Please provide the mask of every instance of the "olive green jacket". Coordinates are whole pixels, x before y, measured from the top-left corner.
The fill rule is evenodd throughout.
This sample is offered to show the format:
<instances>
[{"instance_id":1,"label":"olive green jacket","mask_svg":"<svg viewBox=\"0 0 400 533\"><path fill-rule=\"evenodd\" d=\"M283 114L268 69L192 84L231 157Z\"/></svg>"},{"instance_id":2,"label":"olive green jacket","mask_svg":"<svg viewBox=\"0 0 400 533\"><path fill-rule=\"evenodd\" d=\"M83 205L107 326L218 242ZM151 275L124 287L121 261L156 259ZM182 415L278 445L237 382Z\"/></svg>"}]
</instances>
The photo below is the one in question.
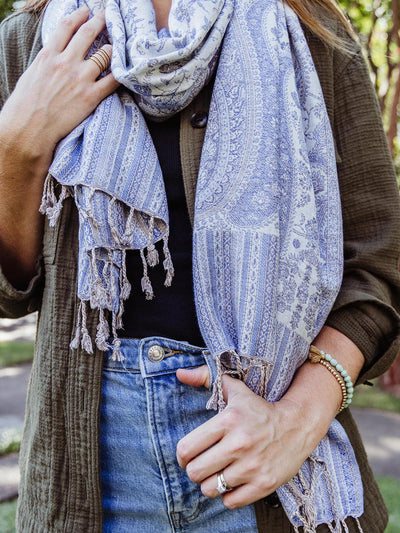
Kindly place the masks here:
<instances>
[{"instance_id":1,"label":"olive green jacket","mask_svg":"<svg viewBox=\"0 0 400 533\"><path fill-rule=\"evenodd\" d=\"M77 212L71 199L66 199L57 227L45 226L42 257L36 275L25 291L17 291L0 272L0 317L18 317L35 310L39 311L36 348L28 394L26 419L20 456L21 478L17 530L25 533L99 533L103 530L99 470L99 409L101 393L102 357L98 351L92 357L79 350L70 350L77 308L76 285L78 230ZM327 48L314 35L305 31L321 82L334 134L343 211L345 271L342 288L327 323L352 339L364 353L366 362L359 381L363 382L380 374L388 368L399 349L399 320L400 284L398 272L400 237L400 210L397 186L374 92L369 79L369 73L358 46L351 41L355 54L347 56ZM0 107L13 89L18 78L31 62L41 47L39 15L18 12L0 24ZM366 533L383 533L387 520L387 513L368 464L358 432L348 408L338 417L352 441L362 474L364 486L365 512L361 520ZM204 130L191 128L190 117L194 111L208 111L209 93L203 92L181 115L181 157L189 214L193 218L195 186ZM271 533L287 533L292 530L280 507L273 504L270 499L256 503L259 530ZM95 336L96 317L92 312L88 324L90 333ZM348 523L350 531L357 531L356 525ZM337 23L330 20L334 30ZM327 531L324 525L318 530Z\"/></svg>"}]
</instances>

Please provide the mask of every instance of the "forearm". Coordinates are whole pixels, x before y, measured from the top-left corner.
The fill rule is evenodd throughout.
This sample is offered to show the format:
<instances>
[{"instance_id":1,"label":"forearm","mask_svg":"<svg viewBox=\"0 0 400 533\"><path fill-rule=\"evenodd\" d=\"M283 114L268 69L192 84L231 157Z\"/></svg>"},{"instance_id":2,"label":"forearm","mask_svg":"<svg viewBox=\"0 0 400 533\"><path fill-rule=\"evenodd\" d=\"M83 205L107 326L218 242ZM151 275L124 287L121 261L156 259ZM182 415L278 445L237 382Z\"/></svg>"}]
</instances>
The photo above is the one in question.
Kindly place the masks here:
<instances>
[{"instance_id":1,"label":"forearm","mask_svg":"<svg viewBox=\"0 0 400 533\"><path fill-rule=\"evenodd\" d=\"M17 288L21 289L25 287L34 274L37 260L40 255L43 229L43 217L39 212L44 180L47 170L47 163L48 155L43 157L29 157L18 144L16 139L13 143L10 137L5 141L0 132L0 261L3 272L10 282Z\"/></svg>"},{"instance_id":2,"label":"forearm","mask_svg":"<svg viewBox=\"0 0 400 533\"><path fill-rule=\"evenodd\" d=\"M33 62L19 79L15 88L5 103L0 115L0 263L4 273L15 287L23 288L32 276L41 248L43 229L43 218L39 213L44 181L57 143L66 136L92 112L102 100L114 91L119 85L110 73L99 79L99 68L94 62L85 60L85 56L96 37L105 27L104 12L99 12L88 21L89 11L86 7L77 10L62 20L44 48L39 52ZM103 45L103 52L111 57L111 45Z\"/></svg>"},{"instance_id":3,"label":"forearm","mask_svg":"<svg viewBox=\"0 0 400 533\"><path fill-rule=\"evenodd\" d=\"M339 383L329 370L322 365L306 361L298 370L290 387L283 398L300 405L309 429L307 433L310 440L310 447L316 446L326 433L331 423L338 411L342 401L342 393ZM354 384L364 364L364 357L358 347L346 336L331 327L325 326L313 342L316 347L332 355L343 367L348 373Z\"/></svg>"}]
</instances>

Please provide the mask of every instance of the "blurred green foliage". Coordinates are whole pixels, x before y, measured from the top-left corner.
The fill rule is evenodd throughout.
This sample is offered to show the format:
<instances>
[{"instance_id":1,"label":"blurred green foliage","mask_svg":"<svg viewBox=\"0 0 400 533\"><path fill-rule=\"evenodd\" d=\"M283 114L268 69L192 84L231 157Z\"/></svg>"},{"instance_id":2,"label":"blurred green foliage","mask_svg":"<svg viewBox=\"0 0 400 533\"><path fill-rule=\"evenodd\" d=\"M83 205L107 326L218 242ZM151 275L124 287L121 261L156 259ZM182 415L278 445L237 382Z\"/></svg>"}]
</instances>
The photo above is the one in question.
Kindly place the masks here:
<instances>
[{"instance_id":1,"label":"blurred green foliage","mask_svg":"<svg viewBox=\"0 0 400 533\"><path fill-rule=\"evenodd\" d=\"M0 20L1 20L7 16L9 14L10 14L13 8L13 4L15 0L0 0Z\"/></svg>"},{"instance_id":2,"label":"blurred green foliage","mask_svg":"<svg viewBox=\"0 0 400 533\"><path fill-rule=\"evenodd\" d=\"M347 14L353 26L360 37L371 71L372 80L374 84L383 118L389 144L399 175L400 175L400 140L398 135L399 123L400 79L400 0L339 0L339 5Z\"/></svg>"},{"instance_id":3,"label":"blurred green foliage","mask_svg":"<svg viewBox=\"0 0 400 533\"><path fill-rule=\"evenodd\" d=\"M337 0L340 7L346 13L359 36L371 69L371 76L375 87L387 134L390 148L400 177L400 139L398 135L398 129L399 121L398 110L400 99L400 33L399 29L400 21L400 0ZM0 0L0 20L10 13L17 4L14 0Z\"/></svg>"}]
</instances>

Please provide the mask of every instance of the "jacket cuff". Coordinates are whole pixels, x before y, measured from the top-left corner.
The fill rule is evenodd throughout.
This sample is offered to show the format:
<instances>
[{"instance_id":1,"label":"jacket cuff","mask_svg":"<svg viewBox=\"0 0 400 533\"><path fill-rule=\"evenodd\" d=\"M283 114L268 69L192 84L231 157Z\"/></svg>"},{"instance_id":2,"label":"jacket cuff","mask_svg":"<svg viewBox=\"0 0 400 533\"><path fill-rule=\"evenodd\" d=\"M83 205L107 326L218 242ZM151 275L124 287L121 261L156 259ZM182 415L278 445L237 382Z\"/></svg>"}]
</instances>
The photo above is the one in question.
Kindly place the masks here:
<instances>
[{"instance_id":1,"label":"jacket cuff","mask_svg":"<svg viewBox=\"0 0 400 533\"><path fill-rule=\"evenodd\" d=\"M38 307L40 291L39 288L41 287L43 277L42 275L43 271L41 261L38 261L36 267L36 272L29 282L27 288L23 290L15 288L9 281L4 274L0 265L0 316L4 318L17 318L29 313L36 311Z\"/></svg>"},{"instance_id":2,"label":"jacket cuff","mask_svg":"<svg viewBox=\"0 0 400 533\"><path fill-rule=\"evenodd\" d=\"M369 302L363 302L356 305L349 305L332 312L326 321L326 325L340 331L356 344L365 357L365 362L356 383L359 384L383 374L392 364L400 349L400 337L398 316L395 310L388 306L379 305Z\"/></svg>"}]
</instances>

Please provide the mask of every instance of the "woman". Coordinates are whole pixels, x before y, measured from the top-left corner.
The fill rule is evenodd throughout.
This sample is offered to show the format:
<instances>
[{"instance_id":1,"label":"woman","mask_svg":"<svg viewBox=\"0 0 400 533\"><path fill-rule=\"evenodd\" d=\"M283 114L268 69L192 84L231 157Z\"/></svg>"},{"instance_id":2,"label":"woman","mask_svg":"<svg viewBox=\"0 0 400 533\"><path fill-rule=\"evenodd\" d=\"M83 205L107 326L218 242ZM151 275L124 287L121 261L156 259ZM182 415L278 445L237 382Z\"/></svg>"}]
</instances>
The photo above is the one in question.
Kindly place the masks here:
<instances>
[{"instance_id":1,"label":"woman","mask_svg":"<svg viewBox=\"0 0 400 533\"><path fill-rule=\"evenodd\" d=\"M42 4L14 15L2 24L1 113L1 298L2 315L15 317L39 308L38 338L30 386L21 459L21 486L17 525L20 531L208 531L290 531L303 525L305 531L384 531L387 516L347 406L352 397L350 382L362 382L386 370L398 350L398 194L391 162L365 63L334 7L292 4L303 22L307 43L294 12L279 3L211 2L155 3L107 4L106 17L113 44L112 72L133 94L119 87L111 73L99 77L112 50L104 41L105 14L89 3L95 15L71 2L52 2L42 18ZM191 293L191 229L179 175L183 174L190 217L195 213L192 244L196 314ZM341 239L336 163L343 211L344 270L341 284ZM164 268L171 287L164 290L162 267L155 266L159 253L165 253ZM169 218L158 160L163 171L169 206ZM206 401L220 408L218 415L205 409ZM127 280L140 285L130 298ZM308 359L311 340L316 358ZM308 45L323 89L319 87ZM50 224L37 213L40 205ZM346 433L334 419L337 412Z\"/></svg>"}]
</instances>

